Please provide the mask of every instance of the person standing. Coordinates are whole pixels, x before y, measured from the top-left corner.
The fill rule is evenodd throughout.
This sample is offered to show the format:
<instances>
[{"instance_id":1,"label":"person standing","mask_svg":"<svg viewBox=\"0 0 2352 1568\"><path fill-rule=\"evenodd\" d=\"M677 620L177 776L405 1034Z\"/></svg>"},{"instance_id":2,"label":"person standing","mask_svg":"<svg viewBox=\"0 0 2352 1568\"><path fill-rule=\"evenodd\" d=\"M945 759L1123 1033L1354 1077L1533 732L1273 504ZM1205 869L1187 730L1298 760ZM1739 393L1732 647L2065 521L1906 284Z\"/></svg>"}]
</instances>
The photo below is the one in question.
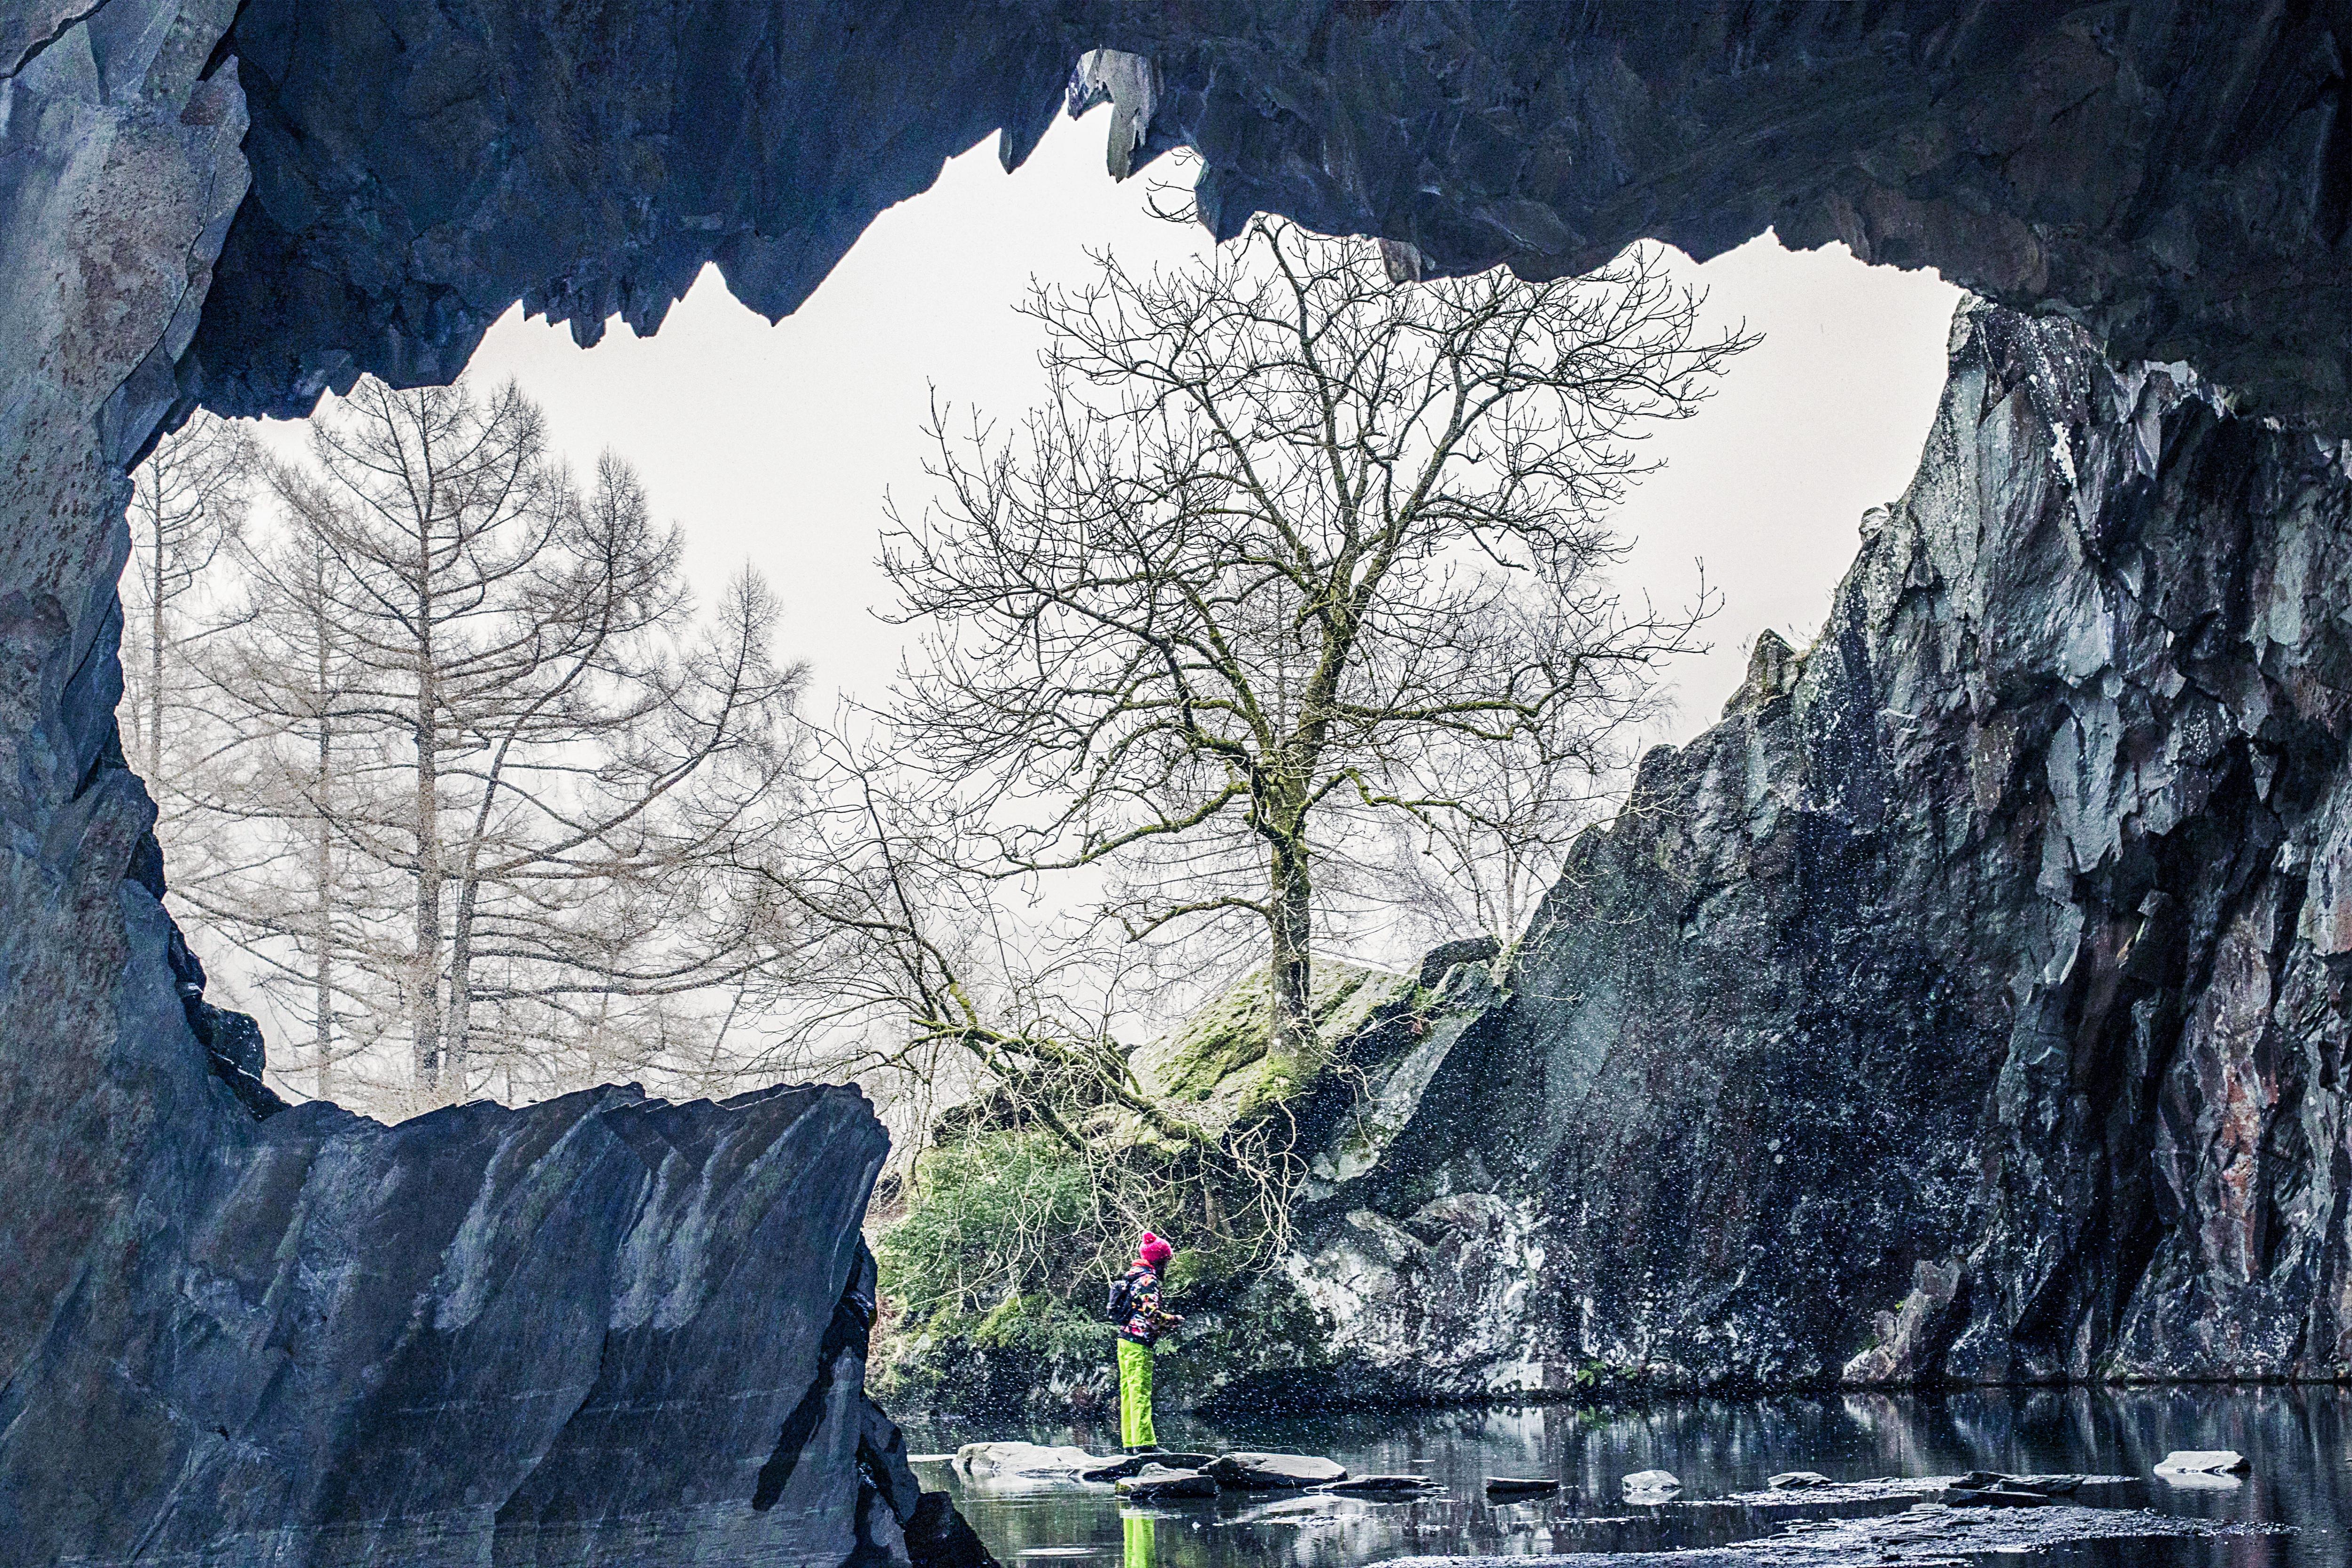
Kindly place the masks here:
<instances>
[{"instance_id":1,"label":"person standing","mask_svg":"<svg viewBox=\"0 0 2352 1568\"><path fill-rule=\"evenodd\" d=\"M1111 1287L1109 1316L1116 1328L1122 1449L1130 1453L1158 1449L1152 1414L1153 1358L1159 1338L1183 1320L1163 1309L1160 1271L1173 1253L1171 1244L1148 1230L1140 1237L1137 1262Z\"/></svg>"}]
</instances>

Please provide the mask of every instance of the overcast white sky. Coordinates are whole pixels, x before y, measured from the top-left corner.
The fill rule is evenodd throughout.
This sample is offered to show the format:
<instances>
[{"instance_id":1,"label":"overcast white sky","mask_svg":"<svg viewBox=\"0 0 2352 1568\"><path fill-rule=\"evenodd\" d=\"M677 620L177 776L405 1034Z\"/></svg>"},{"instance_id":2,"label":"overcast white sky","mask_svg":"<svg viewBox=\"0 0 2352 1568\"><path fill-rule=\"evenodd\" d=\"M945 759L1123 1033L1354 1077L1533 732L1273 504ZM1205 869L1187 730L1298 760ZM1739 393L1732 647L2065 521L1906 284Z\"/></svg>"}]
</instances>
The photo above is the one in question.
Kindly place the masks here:
<instances>
[{"instance_id":1,"label":"overcast white sky","mask_svg":"<svg viewBox=\"0 0 2352 1568\"><path fill-rule=\"evenodd\" d=\"M473 363L477 376L516 379L545 407L555 441L583 469L608 446L637 464L658 512L685 525L695 578L710 591L747 557L770 578L787 610L783 652L813 662L820 713L836 687L877 698L896 668L902 633L869 614L888 594L874 562L885 490L913 510L926 491L919 432L931 392L1010 416L1026 408L1041 386L1036 324L1013 312L1032 277L1076 281L1088 272L1087 247L1110 246L1129 260L1176 259L1207 242L1204 233L1155 220L1144 211L1147 176L1114 185L1103 168L1103 111L1055 129L1021 172L1005 176L989 142L949 164L934 189L882 216L806 305L774 327L737 303L709 270L653 337L640 340L618 323L594 350L577 350L566 331L511 312L493 328ZM1947 322L1958 295L1934 275L1863 267L1841 250L1791 254L1766 237L1687 273L1710 289L1710 312L1766 332L1706 412L1661 434L1655 450L1668 461L1621 513L1621 528L1638 542L1623 585L1679 605L1691 595L1698 559L1725 597L1708 653L1672 670L1680 706L1666 730L1677 741L1706 728L1738 681L1752 637L1769 625L1801 646L1818 631L1831 589L1854 552L1858 515L1907 483L1942 380Z\"/></svg>"}]
</instances>

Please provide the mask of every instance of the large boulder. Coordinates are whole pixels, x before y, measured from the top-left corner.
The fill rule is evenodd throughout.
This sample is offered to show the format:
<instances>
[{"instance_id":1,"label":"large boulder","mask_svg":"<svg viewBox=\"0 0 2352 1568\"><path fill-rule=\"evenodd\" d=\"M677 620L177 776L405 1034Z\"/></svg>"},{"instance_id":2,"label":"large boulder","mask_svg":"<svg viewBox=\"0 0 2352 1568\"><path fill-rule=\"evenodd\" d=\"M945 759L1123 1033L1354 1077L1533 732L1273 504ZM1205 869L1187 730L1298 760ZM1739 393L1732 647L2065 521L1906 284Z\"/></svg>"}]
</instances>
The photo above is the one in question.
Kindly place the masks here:
<instances>
[{"instance_id":1,"label":"large boulder","mask_svg":"<svg viewBox=\"0 0 2352 1568\"><path fill-rule=\"evenodd\" d=\"M194 1222L185 1254L158 1248L47 1329L36 1357L10 1385L0 1485L24 1560L94 1563L327 1560L356 1540L384 1562L456 1551L585 1563L633 1562L682 1533L743 1554L873 1552L902 1563L922 1500L898 1432L863 1393L876 1277L857 1225L887 1142L862 1095L844 1089L772 1089L722 1103L668 1104L625 1087L576 1094L520 1110L470 1104L387 1127L314 1101L253 1123L228 1087L204 1074L217 1115L250 1130L191 1169L180 1202ZM124 1337L108 1355L94 1354L97 1331L111 1323ZM123 1487L168 1464L169 1488Z\"/></svg>"}]
</instances>

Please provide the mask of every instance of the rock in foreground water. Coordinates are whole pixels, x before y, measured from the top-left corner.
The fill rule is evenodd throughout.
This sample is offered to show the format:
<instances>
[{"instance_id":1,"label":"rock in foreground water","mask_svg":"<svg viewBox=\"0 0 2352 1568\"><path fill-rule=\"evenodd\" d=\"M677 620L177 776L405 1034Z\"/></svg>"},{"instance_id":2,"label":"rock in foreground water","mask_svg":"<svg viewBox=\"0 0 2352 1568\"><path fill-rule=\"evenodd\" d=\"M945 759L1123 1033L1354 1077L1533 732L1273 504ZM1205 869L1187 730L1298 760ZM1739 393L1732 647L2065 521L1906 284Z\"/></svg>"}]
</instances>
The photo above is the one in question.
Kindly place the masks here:
<instances>
[{"instance_id":1,"label":"rock in foreground water","mask_svg":"<svg viewBox=\"0 0 2352 1568\"><path fill-rule=\"evenodd\" d=\"M849 1089L777 1089L722 1103L673 1104L615 1087L515 1109L472 1103L384 1126L314 1101L257 1122L216 1088L228 1134L184 1168L174 1201L196 1219L183 1255L158 1246L48 1329L48 1348L11 1387L5 1476L15 1560L148 1563L336 1561L634 1563L688 1532L716 1552L904 1562L922 1499L896 1428L863 1392L876 1279L858 1226L887 1141L862 1095ZM954 1546L952 1526L936 1520L924 1540ZM109 1337L101 1313L142 1331ZM167 1464L171 1486L136 1484Z\"/></svg>"},{"instance_id":2,"label":"rock in foreground water","mask_svg":"<svg viewBox=\"0 0 2352 1568\"><path fill-rule=\"evenodd\" d=\"M1220 1486L1239 1491L1300 1489L1344 1480L1349 1474L1345 1468L1326 1458L1284 1453L1238 1452L1221 1456L1206 1468Z\"/></svg>"},{"instance_id":3,"label":"rock in foreground water","mask_svg":"<svg viewBox=\"0 0 2352 1568\"><path fill-rule=\"evenodd\" d=\"M1560 1482L1550 1478L1489 1477L1484 1483L1484 1489L1489 1497L1530 1496L1556 1492Z\"/></svg>"},{"instance_id":4,"label":"rock in foreground water","mask_svg":"<svg viewBox=\"0 0 2352 1568\"><path fill-rule=\"evenodd\" d=\"M1077 1479L1104 1467L1104 1459L1079 1447L1045 1446L1024 1441L982 1441L964 1444L956 1452L953 1467L969 1480L981 1481Z\"/></svg>"},{"instance_id":5,"label":"rock in foreground water","mask_svg":"<svg viewBox=\"0 0 2352 1568\"><path fill-rule=\"evenodd\" d=\"M1138 1500L1207 1498L1217 1496L1219 1487L1210 1475L1195 1469L1180 1469L1160 1465L1148 1465L1133 1476L1117 1481L1118 1494Z\"/></svg>"},{"instance_id":6,"label":"rock in foreground water","mask_svg":"<svg viewBox=\"0 0 2352 1568\"><path fill-rule=\"evenodd\" d=\"M1661 1469L1647 1469L1625 1476L1621 1484L1621 1491L1629 1500L1645 1497L1658 1497L1680 1489L1681 1482L1673 1473Z\"/></svg>"},{"instance_id":7,"label":"rock in foreground water","mask_svg":"<svg viewBox=\"0 0 2352 1568\"><path fill-rule=\"evenodd\" d=\"M1081 1471L1081 1479L1091 1482L1113 1482L1139 1473L1147 1466L1155 1464L1170 1469L1198 1470L1206 1467L1215 1456L1212 1454L1159 1450L1110 1460L1097 1460L1094 1468Z\"/></svg>"},{"instance_id":8,"label":"rock in foreground water","mask_svg":"<svg viewBox=\"0 0 2352 1568\"><path fill-rule=\"evenodd\" d=\"M1354 1477L1322 1486L1315 1489L1343 1496L1415 1496L1436 1489L1438 1484L1426 1476L1412 1474L1382 1474Z\"/></svg>"}]
</instances>

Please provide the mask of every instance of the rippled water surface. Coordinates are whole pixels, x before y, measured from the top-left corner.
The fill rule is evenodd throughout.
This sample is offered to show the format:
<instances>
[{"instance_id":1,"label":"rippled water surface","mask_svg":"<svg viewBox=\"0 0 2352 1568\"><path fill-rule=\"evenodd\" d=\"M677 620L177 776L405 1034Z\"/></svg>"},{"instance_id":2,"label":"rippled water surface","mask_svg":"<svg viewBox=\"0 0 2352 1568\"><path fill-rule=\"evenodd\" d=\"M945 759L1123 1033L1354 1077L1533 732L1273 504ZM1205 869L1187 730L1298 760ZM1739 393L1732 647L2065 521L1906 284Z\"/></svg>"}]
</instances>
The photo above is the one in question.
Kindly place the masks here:
<instances>
[{"instance_id":1,"label":"rippled water surface","mask_svg":"<svg viewBox=\"0 0 2352 1568\"><path fill-rule=\"evenodd\" d=\"M1171 1448L1256 1448L1328 1454L1357 1474L1411 1472L1432 1477L1444 1490L1409 1503L1318 1496L1233 1497L1132 1508L1106 1488L1021 1490L966 1482L936 1459L917 1465L926 1486L945 1486L1006 1568L1117 1564L1117 1568L1339 1568L1409 1554L1626 1552L1727 1544L1776 1535L1796 1519L1905 1510L1908 1498L1867 1505L1759 1506L1728 1500L1783 1470L1813 1469L1838 1480L1956 1475L1975 1469L2130 1477L2126 1484L2085 1489L2077 1501L2203 1519L2297 1525L2295 1533L2093 1542L1978 1561L2146 1568L2231 1565L2331 1568L2352 1563L2352 1399L2340 1390L2001 1391L1916 1397L1846 1396L1751 1402L1685 1400L1601 1412L1560 1405L1473 1412L1353 1413L1318 1419L1160 1420L1160 1439ZM1108 1450L1116 1433L1087 1428L984 1429L917 1420L905 1423L912 1449L937 1455L971 1439L1016 1437ZM2243 1479L2184 1488L2151 1479L2152 1467L2170 1449L2236 1448L2253 1463ZM1631 1508L1619 1496L1622 1477L1646 1468L1667 1468L1684 1482L1676 1501ZM1487 1503L1483 1482L1496 1476L1558 1478L1562 1491L1538 1502Z\"/></svg>"}]
</instances>

